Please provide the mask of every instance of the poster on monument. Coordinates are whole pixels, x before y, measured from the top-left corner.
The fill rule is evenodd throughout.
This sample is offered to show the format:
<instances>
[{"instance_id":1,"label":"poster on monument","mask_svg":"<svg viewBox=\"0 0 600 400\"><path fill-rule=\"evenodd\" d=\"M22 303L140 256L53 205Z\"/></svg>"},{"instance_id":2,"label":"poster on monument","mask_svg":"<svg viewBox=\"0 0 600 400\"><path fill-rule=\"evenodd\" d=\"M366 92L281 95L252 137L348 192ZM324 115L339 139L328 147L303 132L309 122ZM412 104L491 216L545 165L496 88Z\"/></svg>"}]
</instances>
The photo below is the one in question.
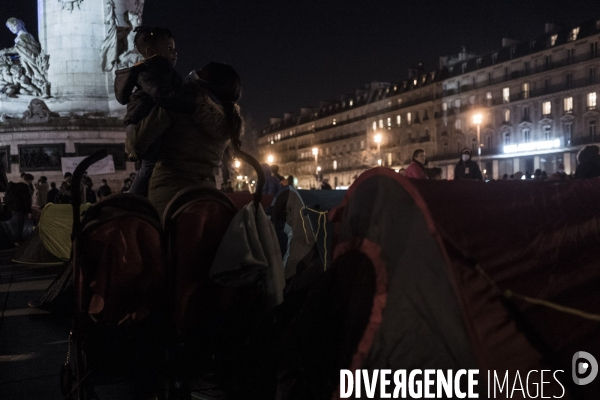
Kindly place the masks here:
<instances>
[{"instance_id":1,"label":"poster on monument","mask_svg":"<svg viewBox=\"0 0 600 400\"><path fill-rule=\"evenodd\" d=\"M108 155L108 156L97 162L93 164L87 169L88 175L95 175L108 174L115 173L115 168L113 159L112 155ZM73 173L79 163L87 157L62 157L61 159L62 171L64 175L67 172Z\"/></svg>"}]
</instances>

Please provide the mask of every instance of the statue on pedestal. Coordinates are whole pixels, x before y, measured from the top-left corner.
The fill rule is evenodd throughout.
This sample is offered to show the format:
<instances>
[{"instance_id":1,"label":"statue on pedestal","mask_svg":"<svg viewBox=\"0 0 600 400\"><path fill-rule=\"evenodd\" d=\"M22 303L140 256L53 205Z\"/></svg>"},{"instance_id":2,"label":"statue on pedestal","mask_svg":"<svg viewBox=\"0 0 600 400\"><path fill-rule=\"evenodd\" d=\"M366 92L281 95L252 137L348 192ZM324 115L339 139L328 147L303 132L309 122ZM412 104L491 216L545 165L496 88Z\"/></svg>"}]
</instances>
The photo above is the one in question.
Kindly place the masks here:
<instances>
[{"instance_id":1,"label":"statue on pedestal","mask_svg":"<svg viewBox=\"0 0 600 400\"><path fill-rule=\"evenodd\" d=\"M48 80L49 56L42 50L40 45L31 34L26 31L23 21L16 18L9 18L6 25L11 32L17 35L15 39L15 47L0 50L0 56L5 56L3 60L0 60L0 65L2 76L1 81L11 85L12 96L22 91L27 94L42 95L49 95L49 90L50 86Z\"/></svg>"}]
</instances>

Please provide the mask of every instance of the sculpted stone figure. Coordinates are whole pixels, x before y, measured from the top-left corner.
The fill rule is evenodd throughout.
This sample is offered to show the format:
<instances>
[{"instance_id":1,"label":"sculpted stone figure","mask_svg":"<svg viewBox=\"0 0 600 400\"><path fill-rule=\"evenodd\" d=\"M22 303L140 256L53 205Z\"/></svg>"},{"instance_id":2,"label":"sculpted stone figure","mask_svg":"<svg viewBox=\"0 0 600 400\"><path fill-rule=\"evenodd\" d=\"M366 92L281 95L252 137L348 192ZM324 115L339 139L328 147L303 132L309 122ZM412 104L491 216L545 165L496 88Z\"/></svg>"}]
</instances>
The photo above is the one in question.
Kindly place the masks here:
<instances>
[{"instance_id":1,"label":"sculpted stone figure","mask_svg":"<svg viewBox=\"0 0 600 400\"><path fill-rule=\"evenodd\" d=\"M50 110L44 101L36 98L37 99L32 99L28 107L28 110L24 112L23 117L23 121L26 123L45 123L49 122L52 117L58 117L58 114L50 111Z\"/></svg>"},{"instance_id":2,"label":"sculpted stone figure","mask_svg":"<svg viewBox=\"0 0 600 400\"><path fill-rule=\"evenodd\" d=\"M127 11L124 15L126 21L129 26L129 32L127 38L127 50L119 58L119 68L127 68L133 66L134 64L143 60L143 57L135 47L134 40L136 33L134 32L135 28L141 25L141 15L133 11Z\"/></svg>"},{"instance_id":3,"label":"sculpted stone figure","mask_svg":"<svg viewBox=\"0 0 600 400\"><path fill-rule=\"evenodd\" d=\"M105 24L108 25L106 36L101 45L101 67L103 71L109 72L116 68L127 68L144 59L134 46L135 28L141 25L144 4L144 0L135 0L134 9L124 12L124 19L128 26L118 26L118 20L115 9L115 4L113 0L108 0Z\"/></svg>"},{"instance_id":4,"label":"sculpted stone figure","mask_svg":"<svg viewBox=\"0 0 600 400\"><path fill-rule=\"evenodd\" d=\"M117 66L119 57L118 50L118 41L117 18L115 10L115 4L113 0L109 0L107 3L107 11L105 23L108 27L108 31L104 40L101 46L101 60L102 64L101 67L103 71L108 72L112 71Z\"/></svg>"},{"instance_id":5,"label":"sculpted stone figure","mask_svg":"<svg viewBox=\"0 0 600 400\"><path fill-rule=\"evenodd\" d=\"M80 8L80 4L81 4L83 0L60 0L58 1L62 2L62 8L63 10L67 10L71 12L74 10L75 4L79 10Z\"/></svg>"},{"instance_id":6,"label":"sculpted stone figure","mask_svg":"<svg viewBox=\"0 0 600 400\"><path fill-rule=\"evenodd\" d=\"M19 64L28 82L36 88L36 94L49 94L49 83L47 77L49 62L49 56L42 50L40 45L31 34L26 31L23 21L16 18L8 18L6 25L11 32L17 35L15 39L15 46L11 48L0 50L0 56L7 55L17 55Z\"/></svg>"}]
</instances>

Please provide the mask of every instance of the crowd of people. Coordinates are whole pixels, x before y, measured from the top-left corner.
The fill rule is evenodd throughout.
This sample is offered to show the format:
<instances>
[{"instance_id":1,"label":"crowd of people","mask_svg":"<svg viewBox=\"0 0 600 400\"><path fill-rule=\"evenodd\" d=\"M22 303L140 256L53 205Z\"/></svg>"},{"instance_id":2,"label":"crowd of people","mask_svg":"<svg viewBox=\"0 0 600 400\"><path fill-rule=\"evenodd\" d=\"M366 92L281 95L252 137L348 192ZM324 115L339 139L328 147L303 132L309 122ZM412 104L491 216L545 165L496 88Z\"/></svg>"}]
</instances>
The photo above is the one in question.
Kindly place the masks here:
<instances>
[{"instance_id":1,"label":"crowd of people","mask_svg":"<svg viewBox=\"0 0 600 400\"><path fill-rule=\"evenodd\" d=\"M10 235L10 243L20 244L26 239L31 229L27 229L28 220L31 227L35 225L39 217L39 213L48 203L61 204L70 204L72 199L71 187L72 183L72 173L66 172L63 180L57 188L56 182L48 182L47 176L40 176L36 181L33 175L25 172L21 173L19 181L15 182L7 182L6 174L3 169L0 174L7 183L0 185L0 191L4 192L0 219L6 226ZM85 171L82 179L81 200L93 204L99 200L114 193L106 179L101 179L99 188L94 190L94 183ZM129 178L125 179L123 186L120 190L121 193L127 192L131 185L131 181L136 178L136 173L131 173Z\"/></svg>"},{"instance_id":2,"label":"crowd of people","mask_svg":"<svg viewBox=\"0 0 600 400\"><path fill-rule=\"evenodd\" d=\"M529 171L524 172L518 171L512 175L504 174L501 180L528 180L532 179L537 180L555 180L582 179L600 177L600 148L595 145L588 145L579 152L577 156L577 161L578 165L574 174L566 174L564 164L559 164L556 172L548 176L547 172L540 169L536 169L533 174ZM420 179L441 179L442 173L441 168L426 168L426 154L424 149L417 149L413 153L410 165L405 169L400 169L399 173L409 178ZM454 172L454 180L484 180L484 177L479 167L478 163L471 159L472 153L471 149L465 148L461 153L461 157L455 167Z\"/></svg>"}]
</instances>

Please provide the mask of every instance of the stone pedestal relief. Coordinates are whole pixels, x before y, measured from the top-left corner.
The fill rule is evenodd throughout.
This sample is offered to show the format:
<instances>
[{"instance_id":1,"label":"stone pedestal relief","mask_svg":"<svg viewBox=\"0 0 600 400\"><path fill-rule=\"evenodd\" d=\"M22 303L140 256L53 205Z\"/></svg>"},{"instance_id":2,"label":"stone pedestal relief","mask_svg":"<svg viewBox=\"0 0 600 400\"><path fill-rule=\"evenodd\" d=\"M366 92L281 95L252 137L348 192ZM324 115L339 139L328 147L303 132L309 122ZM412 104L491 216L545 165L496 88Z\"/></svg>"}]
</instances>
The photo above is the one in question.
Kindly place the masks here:
<instances>
[{"instance_id":1,"label":"stone pedestal relief","mask_svg":"<svg viewBox=\"0 0 600 400\"><path fill-rule=\"evenodd\" d=\"M75 6L79 9L80 9L80 4L81 4L83 0L59 0L62 4L62 9L65 10L72 12L74 10Z\"/></svg>"},{"instance_id":2,"label":"stone pedestal relief","mask_svg":"<svg viewBox=\"0 0 600 400\"><path fill-rule=\"evenodd\" d=\"M53 113L42 99L32 99L28 107L28 110L23 113L23 122L31 124L36 123L46 123L50 121L52 117L59 117L58 113Z\"/></svg>"}]
</instances>

